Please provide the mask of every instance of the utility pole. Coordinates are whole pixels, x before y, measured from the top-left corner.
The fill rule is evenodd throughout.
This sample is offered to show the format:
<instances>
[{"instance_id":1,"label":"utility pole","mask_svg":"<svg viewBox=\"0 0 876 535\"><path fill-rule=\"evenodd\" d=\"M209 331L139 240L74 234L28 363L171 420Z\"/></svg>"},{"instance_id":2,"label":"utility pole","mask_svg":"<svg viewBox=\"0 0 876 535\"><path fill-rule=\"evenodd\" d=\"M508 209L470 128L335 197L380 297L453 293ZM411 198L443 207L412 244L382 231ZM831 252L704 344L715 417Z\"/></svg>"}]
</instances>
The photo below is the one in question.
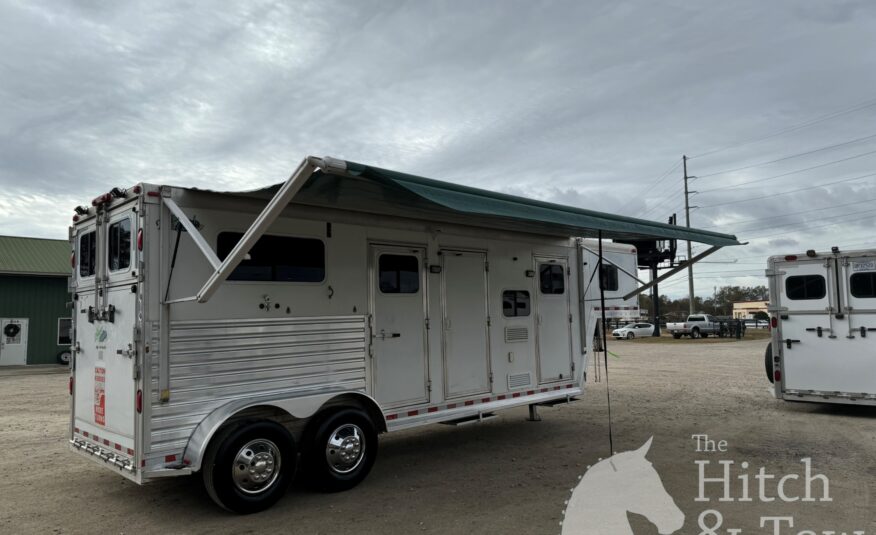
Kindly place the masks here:
<instances>
[{"instance_id":1,"label":"utility pole","mask_svg":"<svg viewBox=\"0 0 876 535\"><path fill-rule=\"evenodd\" d=\"M691 240L687 240L687 247L688 275L689 299L689 314L695 314L693 271L691 260L692 254ZM686 227L690 229L690 217L689 194L688 182L689 178L687 171L687 156L683 154L683 162L684 184Z\"/></svg>"}]
</instances>

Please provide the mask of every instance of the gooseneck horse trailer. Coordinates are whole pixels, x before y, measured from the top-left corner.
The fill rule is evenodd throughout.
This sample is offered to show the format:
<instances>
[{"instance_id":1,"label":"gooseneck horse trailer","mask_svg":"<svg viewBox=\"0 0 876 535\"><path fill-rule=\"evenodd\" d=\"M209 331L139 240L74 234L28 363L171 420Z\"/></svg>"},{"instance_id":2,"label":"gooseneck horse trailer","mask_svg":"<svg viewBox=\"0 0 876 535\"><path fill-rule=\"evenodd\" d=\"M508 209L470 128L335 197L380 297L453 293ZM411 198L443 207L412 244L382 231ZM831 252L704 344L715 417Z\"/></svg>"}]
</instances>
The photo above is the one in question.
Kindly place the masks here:
<instances>
[{"instance_id":1,"label":"gooseneck horse trailer","mask_svg":"<svg viewBox=\"0 0 876 535\"><path fill-rule=\"evenodd\" d=\"M477 421L510 407L553 404L570 400L584 391L587 350L581 237L639 239L650 236L693 240L713 245L701 257L723 246L738 244L734 237L541 202L413 176L336 159L308 157L284 184L260 190L230 193L142 183L126 189L115 188L76 210L72 227L74 335L70 382L72 411L69 434L71 449L141 484L162 477L199 473L210 496L222 507L244 513L264 509L280 498L297 469L315 487L328 491L347 490L363 480L376 460L378 434L432 423Z\"/></svg>"}]
</instances>

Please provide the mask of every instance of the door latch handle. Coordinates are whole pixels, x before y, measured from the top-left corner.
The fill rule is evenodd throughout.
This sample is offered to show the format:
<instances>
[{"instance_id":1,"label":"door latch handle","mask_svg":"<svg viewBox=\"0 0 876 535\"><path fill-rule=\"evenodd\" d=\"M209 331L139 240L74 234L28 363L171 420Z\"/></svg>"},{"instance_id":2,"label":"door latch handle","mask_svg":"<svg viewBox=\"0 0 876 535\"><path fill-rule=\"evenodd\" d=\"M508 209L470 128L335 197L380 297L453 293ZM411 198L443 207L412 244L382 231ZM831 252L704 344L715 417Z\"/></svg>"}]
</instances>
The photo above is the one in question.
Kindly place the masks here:
<instances>
[{"instance_id":1,"label":"door latch handle","mask_svg":"<svg viewBox=\"0 0 876 535\"><path fill-rule=\"evenodd\" d=\"M129 358L133 358L135 353L135 351L133 347L133 344L128 344L128 348L126 349L119 349L115 352L119 355L124 356Z\"/></svg>"},{"instance_id":2,"label":"door latch handle","mask_svg":"<svg viewBox=\"0 0 876 535\"><path fill-rule=\"evenodd\" d=\"M784 340L788 349L791 349L793 343L800 343L800 340L788 339Z\"/></svg>"},{"instance_id":3,"label":"door latch handle","mask_svg":"<svg viewBox=\"0 0 876 535\"><path fill-rule=\"evenodd\" d=\"M378 337L382 340L386 340L388 338L399 338L401 335L401 333L388 333L383 329L381 329L379 335L374 337Z\"/></svg>"}]
</instances>

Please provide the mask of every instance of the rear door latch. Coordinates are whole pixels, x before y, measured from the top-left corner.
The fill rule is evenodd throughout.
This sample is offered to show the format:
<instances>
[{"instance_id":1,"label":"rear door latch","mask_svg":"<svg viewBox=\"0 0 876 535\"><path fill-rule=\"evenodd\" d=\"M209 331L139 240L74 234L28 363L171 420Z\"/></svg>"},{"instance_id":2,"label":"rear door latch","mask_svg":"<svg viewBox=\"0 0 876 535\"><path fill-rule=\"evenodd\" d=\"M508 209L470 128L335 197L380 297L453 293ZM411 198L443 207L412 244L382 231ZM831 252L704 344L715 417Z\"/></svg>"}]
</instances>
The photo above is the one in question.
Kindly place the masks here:
<instances>
[{"instance_id":1,"label":"rear door latch","mask_svg":"<svg viewBox=\"0 0 876 535\"><path fill-rule=\"evenodd\" d=\"M791 339L787 339L782 341L785 342L788 349L791 349L793 343L800 343L800 340Z\"/></svg>"}]
</instances>

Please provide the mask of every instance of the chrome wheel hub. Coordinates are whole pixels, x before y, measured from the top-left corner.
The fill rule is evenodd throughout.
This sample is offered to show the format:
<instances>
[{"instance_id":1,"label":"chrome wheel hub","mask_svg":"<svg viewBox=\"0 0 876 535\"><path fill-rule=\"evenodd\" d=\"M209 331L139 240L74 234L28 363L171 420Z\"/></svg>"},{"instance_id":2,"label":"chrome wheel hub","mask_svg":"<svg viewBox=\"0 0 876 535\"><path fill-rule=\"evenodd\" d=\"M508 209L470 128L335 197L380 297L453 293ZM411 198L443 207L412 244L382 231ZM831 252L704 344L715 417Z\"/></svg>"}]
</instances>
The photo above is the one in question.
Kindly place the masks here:
<instances>
[{"instance_id":1,"label":"chrome wheel hub","mask_svg":"<svg viewBox=\"0 0 876 535\"><path fill-rule=\"evenodd\" d=\"M363 460L366 446L362 430L354 424L344 424L336 429L330 434L326 447L326 459L330 468L337 473L345 474L355 470Z\"/></svg>"},{"instance_id":2,"label":"chrome wheel hub","mask_svg":"<svg viewBox=\"0 0 876 535\"><path fill-rule=\"evenodd\" d=\"M257 439L249 442L241 448L235 457L232 473L233 480L238 489L248 494L255 494L265 491L275 483L279 475L281 462L281 457L278 447L268 439Z\"/></svg>"}]
</instances>

